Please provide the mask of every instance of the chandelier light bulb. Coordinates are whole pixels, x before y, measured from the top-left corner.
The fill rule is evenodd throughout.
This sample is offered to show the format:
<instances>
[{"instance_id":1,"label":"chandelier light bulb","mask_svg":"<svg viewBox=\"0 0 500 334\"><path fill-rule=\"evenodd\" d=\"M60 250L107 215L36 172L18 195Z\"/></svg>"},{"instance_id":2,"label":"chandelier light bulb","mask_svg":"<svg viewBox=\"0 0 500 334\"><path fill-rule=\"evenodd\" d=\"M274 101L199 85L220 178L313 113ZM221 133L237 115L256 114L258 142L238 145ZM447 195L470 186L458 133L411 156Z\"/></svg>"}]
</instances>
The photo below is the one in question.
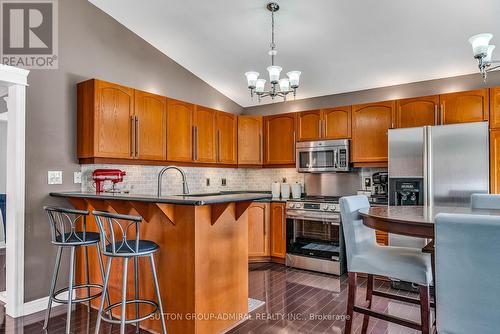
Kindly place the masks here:
<instances>
[{"instance_id":1,"label":"chandelier light bulb","mask_svg":"<svg viewBox=\"0 0 500 334\"><path fill-rule=\"evenodd\" d=\"M298 88L299 87L299 83L301 72L302 71L291 71L287 73L290 83L290 86L294 89Z\"/></svg>"},{"instance_id":2,"label":"chandelier light bulb","mask_svg":"<svg viewBox=\"0 0 500 334\"><path fill-rule=\"evenodd\" d=\"M246 79L247 77L248 88L253 89L256 87L256 83L259 76L259 73L255 71L250 71L245 73Z\"/></svg>"},{"instance_id":3,"label":"chandelier light bulb","mask_svg":"<svg viewBox=\"0 0 500 334\"><path fill-rule=\"evenodd\" d=\"M265 79L259 79L256 82L255 92L260 93L264 92L265 85L266 81Z\"/></svg>"},{"instance_id":4,"label":"chandelier light bulb","mask_svg":"<svg viewBox=\"0 0 500 334\"><path fill-rule=\"evenodd\" d=\"M488 50L489 43L493 36L491 33L482 33L473 36L469 38L469 42L472 46L474 57L479 57L483 55L487 54Z\"/></svg>"},{"instance_id":5,"label":"chandelier light bulb","mask_svg":"<svg viewBox=\"0 0 500 334\"><path fill-rule=\"evenodd\" d=\"M280 74L282 70L283 69L279 66L276 66L275 65L267 67L267 69L269 73L270 82L273 84L277 84L279 82Z\"/></svg>"},{"instance_id":6,"label":"chandelier light bulb","mask_svg":"<svg viewBox=\"0 0 500 334\"><path fill-rule=\"evenodd\" d=\"M286 78L282 78L284 79L280 79L279 82L280 91L283 92L288 92L290 89L290 83L288 79Z\"/></svg>"}]
</instances>

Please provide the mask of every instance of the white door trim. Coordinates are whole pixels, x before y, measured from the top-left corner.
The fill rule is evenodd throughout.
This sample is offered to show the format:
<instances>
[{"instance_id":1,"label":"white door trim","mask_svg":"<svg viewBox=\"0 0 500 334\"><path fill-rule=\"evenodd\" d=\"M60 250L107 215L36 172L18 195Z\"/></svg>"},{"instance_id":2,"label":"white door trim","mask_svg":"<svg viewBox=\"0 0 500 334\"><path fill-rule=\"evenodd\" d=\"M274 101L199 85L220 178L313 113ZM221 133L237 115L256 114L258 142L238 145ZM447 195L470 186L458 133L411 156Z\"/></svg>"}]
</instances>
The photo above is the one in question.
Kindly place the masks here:
<instances>
[{"instance_id":1,"label":"white door trim","mask_svg":"<svg viewBox=\"0 0 500 334\"><path fill-rule=\"evenodd\" d=\"M8 86L8 117L7 178L6 191L7 195L6 240L6 313L12 317L22 316L24 312L24 257L25 205L25 134L26 112L26 95L27 77L30 71L0 64L0 86Z\"/></svg>"}]
</instances>

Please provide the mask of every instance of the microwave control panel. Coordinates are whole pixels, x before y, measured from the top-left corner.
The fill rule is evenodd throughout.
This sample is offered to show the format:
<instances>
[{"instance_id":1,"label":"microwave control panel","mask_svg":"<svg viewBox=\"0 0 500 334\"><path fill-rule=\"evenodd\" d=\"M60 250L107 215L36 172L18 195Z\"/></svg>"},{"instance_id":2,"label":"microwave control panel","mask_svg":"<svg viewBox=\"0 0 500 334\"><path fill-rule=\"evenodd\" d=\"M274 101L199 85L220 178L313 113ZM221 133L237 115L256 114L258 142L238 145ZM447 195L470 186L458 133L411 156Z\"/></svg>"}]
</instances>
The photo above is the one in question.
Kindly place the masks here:
<instances>
[{"instance_id":1,"label":"microwave control panel","mask_svg":"<svg viewBox=\"0 0 500 334\"><path fill-rule=\"evenodd\" d=\"M347 167L347 149L343 148L341 149L339 149L339 157L338 166L339 168L343 168Z\"/></svg>"}]
</instances>

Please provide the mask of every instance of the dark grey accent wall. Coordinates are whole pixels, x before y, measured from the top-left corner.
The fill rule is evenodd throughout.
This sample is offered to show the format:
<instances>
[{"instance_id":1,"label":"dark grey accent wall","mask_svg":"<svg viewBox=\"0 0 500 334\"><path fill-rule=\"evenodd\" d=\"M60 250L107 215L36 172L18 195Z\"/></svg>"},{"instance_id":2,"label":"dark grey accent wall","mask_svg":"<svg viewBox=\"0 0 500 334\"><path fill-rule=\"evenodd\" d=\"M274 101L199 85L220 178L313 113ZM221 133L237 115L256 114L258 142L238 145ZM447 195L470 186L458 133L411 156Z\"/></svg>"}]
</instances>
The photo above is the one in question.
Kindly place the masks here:
<instances>
[{"instance_id":1,"label":"dark grey accent wall","mask_svg":"<svg viewBox=\"0 0 500 334\"><path fill-rule=\"evenodd\" d=\"M27 103L26 182L25 302L31 301L48 295L51 274L55 256L55 249L49 242L49 228L42 206L48 204L69 204L49 197L49 191L67 191L80 189L80 185L73 184L73 172L80 170L76 156L76 83L94 77L113 82L234 113L240 113L242 108L191 73L85 0L59 1L59 70L32 70L28 78ZM47 170L63 170L64 182L61 186L47 186ZM65 284L65 273L61 273L61 281Z\"/></svg>"},{"instance_id":2,"label":"dark grey accent wall","mask_svg":"<svg viewBox=\"0 0 500 334\"><path fill-rule=\"evenodd\" d=\"M500 71L490 73L486 84L484 83L480 74L474 74L448 78L406 84L380 88L324 96L281 103L262 105L245 108L243 114L248 115L266 115L309 110L339 106L367 103L372 102L439 94L469 90L489 87L500 86ZM476 62L471 56L471 64Z\"/></svg>"}]
</instances>

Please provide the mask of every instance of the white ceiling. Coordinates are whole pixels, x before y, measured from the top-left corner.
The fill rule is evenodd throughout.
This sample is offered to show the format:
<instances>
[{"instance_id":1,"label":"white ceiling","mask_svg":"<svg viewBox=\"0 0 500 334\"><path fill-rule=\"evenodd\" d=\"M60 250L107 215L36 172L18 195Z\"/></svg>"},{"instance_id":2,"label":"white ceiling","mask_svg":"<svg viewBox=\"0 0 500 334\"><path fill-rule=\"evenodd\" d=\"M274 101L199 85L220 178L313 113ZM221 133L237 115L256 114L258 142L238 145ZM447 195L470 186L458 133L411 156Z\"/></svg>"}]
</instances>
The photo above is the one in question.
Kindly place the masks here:
<instances>
[{"instance_id":1,"label":"white ceiling","mask_svg":"<svg viewBox=\"0 0 500 334\"><path fill-rule=\"evenodd\" d=\"M467 38L471 35L481 32L492 32L495 36L492 42L499 44L496 54L500 57L500 1L496 0L376 0L278 0L281 8L276 17L277 64L282 66L285 72L293 69L302 70L301 84L297 98L305 98L459 75L478 72ZM265 9L267 0L150 0L146 1L128 0L88 0L180 64L243 107L259 104L249 98L244 72L255 69L267 78L266 68L269 64L270 13Z\"/></svg>"}]
</instances>

